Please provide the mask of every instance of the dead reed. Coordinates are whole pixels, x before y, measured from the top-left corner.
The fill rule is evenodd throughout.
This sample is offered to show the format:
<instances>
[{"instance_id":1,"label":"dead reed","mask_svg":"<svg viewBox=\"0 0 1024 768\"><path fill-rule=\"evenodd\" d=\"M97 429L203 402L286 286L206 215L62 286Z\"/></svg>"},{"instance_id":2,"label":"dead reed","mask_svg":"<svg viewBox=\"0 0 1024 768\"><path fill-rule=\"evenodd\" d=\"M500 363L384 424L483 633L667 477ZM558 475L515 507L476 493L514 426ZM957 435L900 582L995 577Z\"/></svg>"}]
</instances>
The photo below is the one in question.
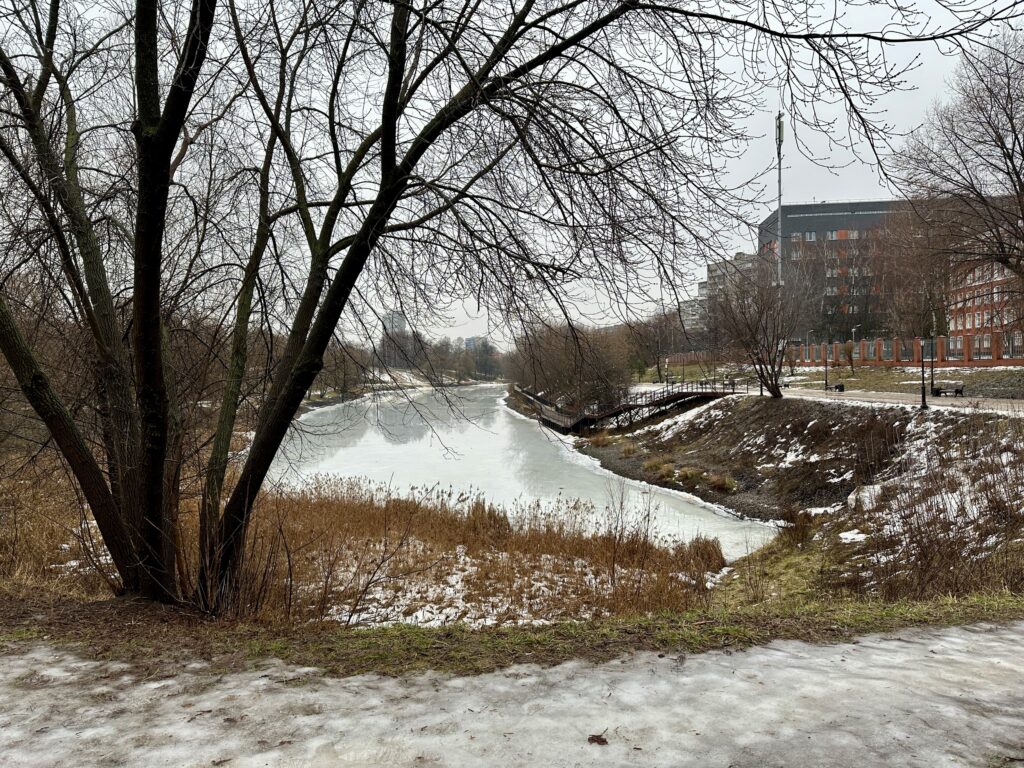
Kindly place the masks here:
<instances>
[{"instance_id":1,"label":"dead reed","mask_svg":"<svg viewBox=\"0 0 1024 768\"><path fill-rule=\"evenodd\" d=\"M476 625L550 621L687 609L707 602L709 576L726 565L716 540L701 539L675 546L656 540L651 529L651 510L629 510L622 491L603 512L573 501L546 512L537 505L505 511L476 498L450 492L424 491L403 497L386 489L338 479L318 478L301 488L282 488L265 493L260 499L247 546L245 587L234 610L235 614L287 621L332 620L355 626L407 621L433 625L464 621ZM57 473L47 477L7 479L0 488L0 576L92 598L110 595L105 554L72 484ZM195 511L187 506L181 512L179 575L187 596L195 577Z\"/></svg>"}]
</instances>

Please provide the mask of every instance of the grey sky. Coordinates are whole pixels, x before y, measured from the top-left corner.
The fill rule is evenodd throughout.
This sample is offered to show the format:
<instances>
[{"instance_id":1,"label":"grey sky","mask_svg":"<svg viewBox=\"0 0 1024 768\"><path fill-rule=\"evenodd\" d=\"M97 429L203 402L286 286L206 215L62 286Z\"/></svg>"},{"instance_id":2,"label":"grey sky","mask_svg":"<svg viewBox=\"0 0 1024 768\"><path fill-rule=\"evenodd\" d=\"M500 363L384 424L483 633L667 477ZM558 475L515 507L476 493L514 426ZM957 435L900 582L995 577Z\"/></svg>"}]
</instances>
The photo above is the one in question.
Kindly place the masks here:
<instances>
[{"instance_id":1,"label":"grey sky","mask_svg":"<svg viewBox=\"0 0 1024 768\"><path fill-rule=\"evenodd\" d=\"M794 126L787 119L783 167L783 201L793 203L800 202L875 199L892 197L894 193L885 186L869 147L864 143L858 144L856 152L830 150L827 138L806 127ZM907 89L882 98L877 105L878 114L893 125L897 134L909 131L923 122L931 105L942 99L957 62L956 56L942 54L933 44L908 44L891 48L891 57L897 61L909 62L917 55L918 64L905 78ZM755 220L763 219L776 205L774 120L779 98L773 94L764 96L765 109L750 122L748 129L752 139L744 155L728 164L727 171L736 183L749 180L766 171L759 181L765 186L762 203L757 209ZM428 328L431 333L448 336L470 336L487 334L488 320L468 309L454 317L452 326ZM754 236L737 233L731 251L753 249L755 240ZM798 151L796 137L806 143L816 158L812 159ZM832 113L840 119L837 128L845 129L845 120L838 106ZM703 270L699 266L696 272L698 278ZM900 143L896 135L893 144Z\"/></svg>"}]
</instances>

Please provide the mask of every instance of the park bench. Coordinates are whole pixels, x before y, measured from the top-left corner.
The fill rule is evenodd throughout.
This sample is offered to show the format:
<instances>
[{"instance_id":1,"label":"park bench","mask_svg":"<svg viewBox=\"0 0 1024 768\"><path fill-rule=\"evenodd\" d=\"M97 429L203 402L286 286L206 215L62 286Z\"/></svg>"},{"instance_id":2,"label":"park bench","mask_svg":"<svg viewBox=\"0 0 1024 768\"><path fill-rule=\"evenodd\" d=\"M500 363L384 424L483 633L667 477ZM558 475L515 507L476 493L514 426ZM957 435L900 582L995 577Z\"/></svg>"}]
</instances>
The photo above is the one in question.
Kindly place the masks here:
<instances>
[{"instance_id":1,"label":"park bench","mask_svg":"<svg viewBox=\"0 0 1024 768\"><path fill-rule=\"evenodd\" d=\"M932 397L950 396L957 397L964 397L964 388L965 386L963 381L941 381L935 383L932 388Z\"/></svg>"},{"instance_id":2,"label":"park bench","mask_svg":"<svg viewBox=\"0 0 1024 768\"><path fill-rule=\"evenodd\" d=\"M845 391L845 384L841 382L834 385L829 385L825 387L825 391L834 391L840 393Z\"/></svg>"}]
</instances>

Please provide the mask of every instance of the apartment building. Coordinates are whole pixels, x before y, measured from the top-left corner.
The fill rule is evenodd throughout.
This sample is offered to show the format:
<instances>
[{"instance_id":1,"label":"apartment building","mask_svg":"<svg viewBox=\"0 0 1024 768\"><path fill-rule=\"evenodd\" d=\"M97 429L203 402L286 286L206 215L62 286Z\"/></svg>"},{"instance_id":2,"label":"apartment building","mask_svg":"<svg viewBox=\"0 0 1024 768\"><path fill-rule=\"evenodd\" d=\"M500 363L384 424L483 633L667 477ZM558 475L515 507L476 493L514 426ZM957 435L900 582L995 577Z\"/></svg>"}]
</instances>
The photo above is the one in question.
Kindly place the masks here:
<instances>
[{"instance_id":1,"label":"apartment building","mask_svg":"<svg viewBox=\"0 0 1024 768\"><path fill-rule=\"evenodd\" d=\"M890 216L902 202L894 200L878 201L830 202L783 205L780 229L778 211L774 211L759 225L759 246L762 252L779 257L780 234L783 281L795 281L805 286L807 309L795 335L803 338L809 333L816 334L822 340L847 339L885 333L888 328L885 300L886 285L882 266L888 245L882 234Z\"/></svg>"},{"instance_id":2,"label":"apartment building","mask_svg":"<svg viewBox=\"0 0 1024 768\"><path fill-rule=\"evenodd\" d=\"M1004 357L1019 357L1024 351L1024 343L1021 312L1021 296L1019 279L1002 265L990 262L967 263L955 272L950 293L947 314L948 333L947 354L948 359L977 360Z\"/></svg>"}]
</instances>

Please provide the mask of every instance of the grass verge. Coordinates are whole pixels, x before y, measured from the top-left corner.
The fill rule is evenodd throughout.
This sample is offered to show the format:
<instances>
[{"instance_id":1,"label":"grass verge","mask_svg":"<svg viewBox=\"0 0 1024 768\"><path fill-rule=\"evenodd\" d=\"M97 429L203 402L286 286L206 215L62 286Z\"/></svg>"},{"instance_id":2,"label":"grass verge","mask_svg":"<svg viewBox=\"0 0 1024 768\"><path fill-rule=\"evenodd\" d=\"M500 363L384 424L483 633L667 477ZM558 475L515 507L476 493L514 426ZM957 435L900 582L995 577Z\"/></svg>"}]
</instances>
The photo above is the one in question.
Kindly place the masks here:
<instances>
[{"instance_id":1,"label":"grass verge","mask_svg":"<svg viewBox=\"0 0 1024 768\"><path fill-rule=\"evenodd\" d=\"M728 599L703 610L569 622L472 630L463 625L435 628L400 625L362 629L346 628L330 622L306 624L211 620L184 610L125 600L82 602L62 597L51 600L37 592L28 595L8 585L0 588L0 647L9 650L40 641L71 650L85 658L126 663L145 677L172 677L185 662L206 661L214 673L240 670L272 658L298 665L318 667L327 675L346 676L367 673L406 675L432 670L452 674L478 674L525 662L547 666L577 658L602 663L639 650L678 655L721 649L738 650L782 639L822 643L841 642L862 634L885 632L920 626L945 626L1024 619L1024 596L1007 593L974 594L967 597L893 601L856 597L834 599L780 593L754 605ZM769 564L769 572L781 567L780 561Z\"/></svg>"}]
</instances>

